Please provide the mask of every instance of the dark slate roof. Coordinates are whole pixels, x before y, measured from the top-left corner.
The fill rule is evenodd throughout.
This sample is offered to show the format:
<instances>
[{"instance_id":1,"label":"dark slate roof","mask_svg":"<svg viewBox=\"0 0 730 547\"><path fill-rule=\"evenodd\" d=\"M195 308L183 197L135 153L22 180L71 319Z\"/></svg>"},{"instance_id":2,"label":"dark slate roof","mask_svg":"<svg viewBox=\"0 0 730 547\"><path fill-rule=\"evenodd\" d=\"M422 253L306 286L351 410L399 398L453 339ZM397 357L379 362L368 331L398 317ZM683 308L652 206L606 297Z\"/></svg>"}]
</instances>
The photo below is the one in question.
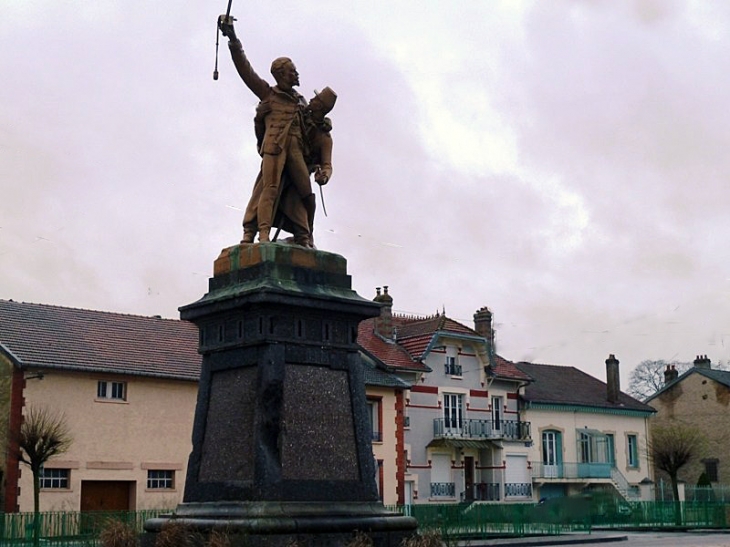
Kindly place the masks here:
<instances>
[{"instance_id":1,"label":"dark slate roof","mask_svg":"<svg viewBox=\"0 0 730 547\"><path fill-rule=\"evenodd\" d=\"M376 359L364 352L363 355L365 385L370 386L374 386L400 389L404 390L410 388L410 384L402 380L395 375L384 370L382 364L378 364Z\"/></svg>"},{"instance_id":2,"label":"dark slate roof","mask_svg":"<svg viewBox=\"0 0 730 547\"><path fill-rule=\"evenodd\" d=\"M200 375L201 357L197 352L198 342L198 328L191 323L184 321L37 304L0 300L0 351L6 353L15 364L23 368L51 368L82 371L163 377L197 381Z\"/></svg>"},{"instance_id":3,"label":"dark slate roof","mask_svg":"<svg viewBox=\"0 0 730 547\"><path fill-rule=\"evenodd\" d=\"M624 393L620 393L618 403L610 403L607 399L607 387L605 383L574 367L518 362L516 367L532 378L534 382L526 386L523 398L526 402L572 406L581 406L605 409L624 410L632 410L646 412L655 412L652 407L639 401Z\"/></svg>"},{"instance_id":4,"label":"dark slate roof","mask_svg":"<svg viewBox=\"0 0 730 547\"><path fill-rule=\"evenodd\" d=\"M690 369L706 377L726 386L726 387L730 387L730 371L697 368Z\"/></svg>"},{"instance_id":5,"label":"dark slate roof","mask_svg":"<svg viewBox=\"0 0 730 547\"><path fill-rule=\"evenodd\" d=\"M691 374L696 373L700 374L710 379L727 387L730 387L730 371L717 370L713 369L708 369L693 367L686 371L671 383L666 385L649 397L647 398L647 402L652 400L665 391L684 379Z\"/></svg>"}]
</instances>

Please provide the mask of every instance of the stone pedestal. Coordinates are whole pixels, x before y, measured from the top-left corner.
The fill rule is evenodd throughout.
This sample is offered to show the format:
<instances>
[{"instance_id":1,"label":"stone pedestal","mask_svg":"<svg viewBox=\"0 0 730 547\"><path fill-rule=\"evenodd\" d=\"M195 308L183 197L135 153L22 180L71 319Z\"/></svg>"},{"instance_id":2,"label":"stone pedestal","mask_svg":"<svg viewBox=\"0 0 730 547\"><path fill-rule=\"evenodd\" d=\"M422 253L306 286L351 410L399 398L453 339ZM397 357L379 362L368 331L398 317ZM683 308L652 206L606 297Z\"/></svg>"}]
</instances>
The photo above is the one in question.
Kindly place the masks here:
<instances>
[{"instance_id":1,"label":"stone pedestal","mask_svg":"<svg viewBox=\"0 0 730 547\"><path fill-rule=\"evenodd\" d=\"M379 314L379 305L360 297L352 290L345 259L339 255L273 243L234 246L224 250L216 261L208 293L199 301L180 308L182 318L194 322L200 329L200 349L203 359L184 500L170 518L147 521L147 545L166 522L173 521L189 526L205 535L214 529L225 530L242 545L283 546L297 540L299 546L344 546L356 530L371 534L378 547L395 546L415 531L416 523L412 518L385 511L378 499L361 360L356 341L359 321Z\"/></svg>"}]
</instances>

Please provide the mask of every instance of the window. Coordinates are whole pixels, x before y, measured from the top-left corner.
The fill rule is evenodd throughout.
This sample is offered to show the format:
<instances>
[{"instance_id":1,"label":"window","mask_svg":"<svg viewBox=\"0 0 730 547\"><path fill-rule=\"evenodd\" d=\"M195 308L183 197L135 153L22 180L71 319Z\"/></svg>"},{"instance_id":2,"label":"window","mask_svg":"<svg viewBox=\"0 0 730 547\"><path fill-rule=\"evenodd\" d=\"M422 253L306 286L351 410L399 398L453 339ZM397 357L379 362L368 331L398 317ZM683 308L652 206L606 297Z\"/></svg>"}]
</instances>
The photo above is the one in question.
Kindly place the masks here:
<instances>
[{"instance_id":1,"label":"window","mask_svg":"<svg viewBox=\"0 0 730 547\"><path fill-rule=\"evenodd\" d=\"M615 440L613 434L606 434L607 445L608 457L608 463L614 468L616 464L615 453Z\"/></svg>"},{"instance_id":2,"label":"window","mask_svg":"<svg viewBox=\"0 0 730 547\"><path fill-rule=\"evenodd\" d=\"M370 424L371 438L372 442L382 442L382 429L381 400L374 398L370 398L367 400L368 410L368 416Z\"/></svg>"},{"instance_id":3,"label":"window","mask_svg":"<svg viewBox=\"0 0 730 547\"><path fill-rule=\"evenodd\" d=\"M117 400L124 401L126 400L126 382L99 381L97 388L97 399Z\"/></svg>"},{"instance_id":4,"label":"window","mask_svg":"<svg viewBox=\"0 0 730 547\"><path fill-rule=\"evenodd\" d=\"M174 470L148 470L147 481L147 489L174 489Z\"/></svg>"},{"instance_id":5,"label":"window","mask_svg":"<svg viewBox=\"0 0 730 547\"><path fill-rule=\"evenodd\" d=\"M707 477L710 482L718 482L718 466L719 460L715 458L710 459L703 459L702 462L705 467L705 473Z\"/></svg>"},{"instance_id":6,"label":"window","mask_svg":"<svg viewBox=\"0 0 730 547\"><path fill-rule=\"evenodd\" d=\"M462 376L462 370L461 365L457 363L457 359L456 356L447 356L445 366L445 374L455 376Z\"/></svg>"},{"instance_id":7,"label":"window","mask_svg":"<svg viewBox=\"0 0 730 547\"><path fill-rule=\"evenodd\" d=\"M639 467L638 454L638 440L636 435L629 434L631 435L627 435L628 467L632 467L635 468Z\"/></svg>"},{"instance_id":8,"label":"window","mask_svg":"<svg viewBox=\"0 0 730 547\"><path fill-rule=\"evenodd\" d=\"M454 394L444 393L444 416L445 428L447 432L453 432L460 431L463 426L463 395L459 394Z\"/></svg>"},{"instance_id":9,"label":"window","mask_svg":"<svg viewBox=\"0 0 730 547\"><path fill-rule=\"evenodd\" d=\"M42 468L39 479L40 481L40 489L69 489L69 477L70 473L69 469L48 469Z\"/></svg>"},{"instance_id":10,"label":"window","mask_svg":"<svg viewBox=\"0 0 730 547\"><path fill-rule=\"evenodd\" d=\"M593 461L593 457L591 447L591 439L590 435L584 432L579 432L579 438L578 442L579 446L579 462L588 463Z\"/></svg>"},{"instance_id":11,"label":"window","mask_svg":"<svg viewBox=\"0 0 730 547\"><path fill-rule=\"evenodd\" d=\"M502 397L492 397L492 406L491 410L492 414L492 427L494 431L501 431L502 427L502 422L503 418L502 413L503 401Z\"/></svg>"}]
</instances>

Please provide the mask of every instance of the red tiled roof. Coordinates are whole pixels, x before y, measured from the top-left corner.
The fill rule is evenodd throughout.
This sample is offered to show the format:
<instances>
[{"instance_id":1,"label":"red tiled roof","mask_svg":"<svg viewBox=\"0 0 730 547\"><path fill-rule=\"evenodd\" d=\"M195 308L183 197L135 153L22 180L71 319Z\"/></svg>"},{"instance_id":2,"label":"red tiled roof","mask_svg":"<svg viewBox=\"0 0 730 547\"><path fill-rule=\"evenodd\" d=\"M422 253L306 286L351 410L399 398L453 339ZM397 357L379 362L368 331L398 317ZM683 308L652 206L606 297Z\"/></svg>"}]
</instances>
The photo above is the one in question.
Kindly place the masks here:
<instances>
[{"instance_id":1,"label":"red tiled roof","mask_svg":"<svg viewBox=\"0 0 730 547\"><path fill-rule=\"evenodd\" d=\"M363 321L359 324L358 333L358 342L361 347L376 357L388 366L398 369L405 369L423 371L425 372L429 370L427 366L420 362L413 359L405 349L399 345L392 342L388 342L379 336L375 334L374 329L375 319L371 318Z\"/></svg>"},{"instance_id":2,"label":"red tiled roof","mask_svg":"<svg viewBox=\"0 0 730 547\"><path fill-rule=\"evenodd\" d=\"M494 364L494 372L497 377L519 380L530 381L531 377L519 369L513 362L509 361L498 355L495 355Z\"/></svg>"},{"instance_id":3,"label":"red tiled roof","mask_svg":"<svg viewBox=\"0 0 730 547\"><path fill-rule=\"evenodd\" d=\"M374 333L375 319L369 319L361 322L359 327L358 342L362 347L387 365L397 368L429 371L428 367L419 360L424 354L429 345L438 332L443 333L452 333L479 336L477 332L443 315L438 315L426 318L420 317L393 316L392 323L396 328L397 342L388 342ZM499 356L495 356L495 360L493 372L499 378L528 381L530 377L515 366L515 364Z\"/></svg>"},{"instance_id":4,"label":"red tiled roof","mask_svg":"<svg viewBox=\"0 0 730 547\"><path fill-rule=\"evenodd\" d=\"M190 322L38 304L0 300L0 351L5 350L21 367L52 368L174 378L197 381L200 375L201 357L197 352L198 342L198 328Z\"/></svg>"},{"instance_id":5,"label":"red tiled roof","mask_svg":"<svg viewBox=\"0 0 730 547\"><path fill-rule=\"evenodd\" d=\"M426 318L413 318L394 316L393 324L397 327L397 337L400 342L404 339L416 336L422 336L426 334L432 334L438 331L450 332L475 336L479 336L477 332L470 328L449 318L441 313L434 316Z\"/></svg>"}]
</instances>

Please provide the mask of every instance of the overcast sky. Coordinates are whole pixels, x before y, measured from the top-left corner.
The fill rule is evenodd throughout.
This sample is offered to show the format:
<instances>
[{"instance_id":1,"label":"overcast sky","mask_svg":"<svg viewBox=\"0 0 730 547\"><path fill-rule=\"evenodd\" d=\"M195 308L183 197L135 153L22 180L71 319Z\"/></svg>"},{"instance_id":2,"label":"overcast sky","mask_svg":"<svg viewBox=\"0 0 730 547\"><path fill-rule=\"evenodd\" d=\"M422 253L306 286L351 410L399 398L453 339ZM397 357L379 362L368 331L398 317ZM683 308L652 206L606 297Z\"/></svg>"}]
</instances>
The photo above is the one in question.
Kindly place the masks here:
<instances>
[{"instance_id":1,"label":"overcast sky","mask_svg":"<svg viewBox=\"0 0 730 547\"><path fill-rule=\"evenodd\" d=\"M485 304L494 311L499 353L509 359L575 366L604 380L608 353L620 359L624 387L631 368L644 359L690 360L705 353L715 362L730 360L730 144L729 73L730 3L723 1L444 1L235 1L232 8L239 35L256 71L273 82L268 72L271 59L289 55L297 64L304 96L329 84L340 96L333 112L334 176L324 190L328 217L318 211L315 233L318 248L344 255L357 292L373 299L376 286L389 285L396 311L425 315L440 311L471 326L473 313ZM177 308L203 296L217 253L241 239L241 219L258 167L252 120L257 100L238 78L223 37L219 57L220 80L213 82L217 14L225 12L226 1L74 0L1 0L0 19L0 298L146 315L178 316Z\"/></svg>"}]
</instances>

